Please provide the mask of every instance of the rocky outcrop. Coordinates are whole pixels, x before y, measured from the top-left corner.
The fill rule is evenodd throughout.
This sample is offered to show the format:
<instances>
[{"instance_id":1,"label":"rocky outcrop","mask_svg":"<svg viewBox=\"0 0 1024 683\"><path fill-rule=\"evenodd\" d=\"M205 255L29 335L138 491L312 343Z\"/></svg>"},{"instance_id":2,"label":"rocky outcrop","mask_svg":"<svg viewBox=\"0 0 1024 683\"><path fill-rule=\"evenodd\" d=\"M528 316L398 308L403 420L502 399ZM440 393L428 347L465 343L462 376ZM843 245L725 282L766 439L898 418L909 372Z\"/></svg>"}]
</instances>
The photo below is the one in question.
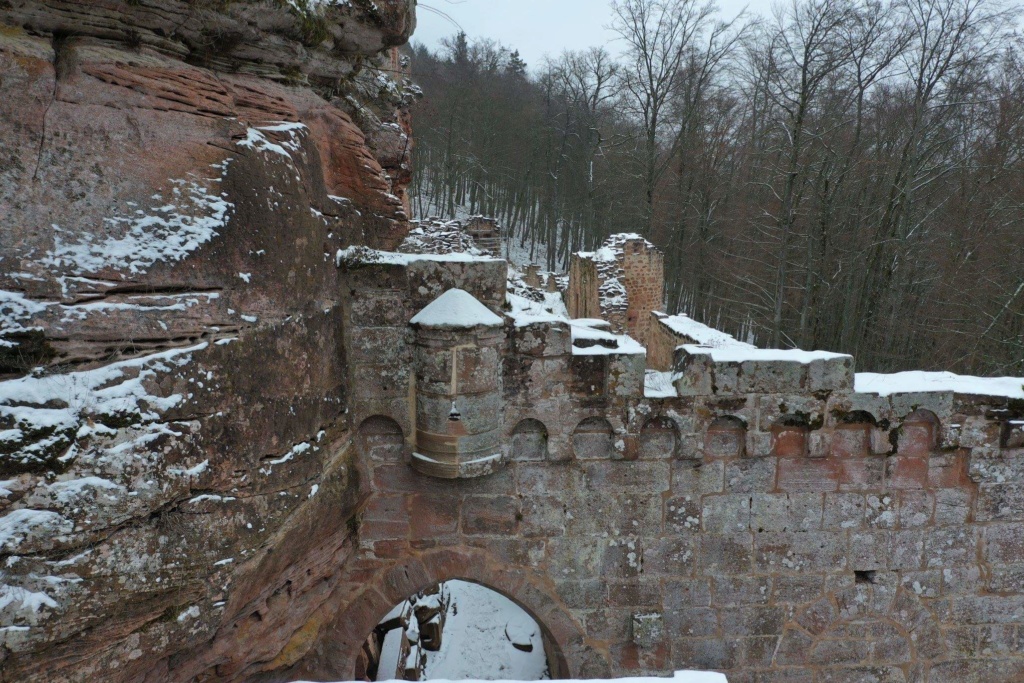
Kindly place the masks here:
<instances>
[{"instance_id":1,"label":"rocky outcrop","mask_svg":"<svg viewBox=\"0 0 1024 683\"><path fill-rule=\"evenodd\" d=\"M353 243L393 247L408 230L404 203L408 176L410 87L396 52L414 28L415 0L334 3L152 0L48 1L0 1L0 562L0 681L87 681L283 680L311 647L303 634L334 589L334 571L352 551L355 513L362 497L358 468L349 453L348 390L340 339L345 321L333 253Z\"/></svg>"}]
</instances>

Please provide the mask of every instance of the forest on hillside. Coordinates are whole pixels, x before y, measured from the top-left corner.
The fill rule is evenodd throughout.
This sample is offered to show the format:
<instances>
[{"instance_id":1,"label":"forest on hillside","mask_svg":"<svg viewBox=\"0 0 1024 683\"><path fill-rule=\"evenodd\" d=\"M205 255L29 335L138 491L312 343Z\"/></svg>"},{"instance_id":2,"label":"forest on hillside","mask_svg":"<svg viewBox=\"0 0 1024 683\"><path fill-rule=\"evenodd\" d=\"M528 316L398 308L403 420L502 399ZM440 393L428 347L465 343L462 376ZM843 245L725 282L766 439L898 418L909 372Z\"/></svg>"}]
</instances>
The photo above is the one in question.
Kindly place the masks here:
<instances>
[{"instance_id":1,"label":"forest on hillside","mask_svg":"<svg viewBox=\"0 0 1024 683\"><path fill-rule=\"evenodd\" d=\"M571 251L591 249L612 232L641 232L666 252L667 301L670 312L683 312L763 346L817 348L853 353L861 370L945 369L974 374L1024 375L1024 49L1015 5L989 0L787 0L768 15L723 21L711 3L703 0L619 0L613 4L618 42L526 65L512 46L457 33L436 52L415 43L411 49L413 77L425 94L413 111L416 142L412 208L418 217L481 213L497 217L538 262L562 270Z\"/></svg>"}]
</instances>

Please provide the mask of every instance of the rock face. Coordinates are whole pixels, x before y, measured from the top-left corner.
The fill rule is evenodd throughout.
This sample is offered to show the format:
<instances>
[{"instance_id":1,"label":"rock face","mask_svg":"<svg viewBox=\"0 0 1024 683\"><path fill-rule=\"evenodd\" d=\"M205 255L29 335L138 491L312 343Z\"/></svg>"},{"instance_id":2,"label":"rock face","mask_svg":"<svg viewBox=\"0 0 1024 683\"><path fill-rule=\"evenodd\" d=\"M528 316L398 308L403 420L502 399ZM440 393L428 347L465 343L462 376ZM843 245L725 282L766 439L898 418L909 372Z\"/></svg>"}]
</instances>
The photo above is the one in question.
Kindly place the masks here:
<instances>
[{"instance_id":1,"label":"rock face","mask_svg":"<svg viewBox=\"0 0 1024 683\"><path fill-rule=\"evenodd\" d=\"M394 246L407 231L405 200L410 142L406 106L412 94L396 51L414 29L415 0L338 3L144 0L30 1L0 1L0 590L0 681L87 681L284 680L309 647L302 636L335 586L335 571L351 553L361 483L348 450L346 367L339 340L345 325L333 252L351 244Z\"/></svg>"}]
</instances>

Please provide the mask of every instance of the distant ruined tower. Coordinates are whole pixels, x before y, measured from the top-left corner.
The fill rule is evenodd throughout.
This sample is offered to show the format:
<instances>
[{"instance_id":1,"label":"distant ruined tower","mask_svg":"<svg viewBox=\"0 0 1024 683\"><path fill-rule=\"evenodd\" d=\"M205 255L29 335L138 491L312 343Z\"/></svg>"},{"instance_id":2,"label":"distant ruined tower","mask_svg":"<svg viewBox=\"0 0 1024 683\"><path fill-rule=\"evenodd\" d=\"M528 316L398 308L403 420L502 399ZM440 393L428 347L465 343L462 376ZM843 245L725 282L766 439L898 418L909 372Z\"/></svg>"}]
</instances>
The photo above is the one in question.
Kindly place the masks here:
<instances>
[{"instance_id":1,"label":"distant ruined tower","mask_svg":"<svg viewBox=\"0 0 1024 683\"><path fill-rule=\"evenodd\" d=\"M626 333L643 344L647 343L651 311L665 311L664 284L664 254L652 244L637 234L621 234L610 236L595 252L579 252L570 256L569 285L565 298L569 314L572 318L601 318L608 321L616 333Z\"/></svg>"}]
</instances>

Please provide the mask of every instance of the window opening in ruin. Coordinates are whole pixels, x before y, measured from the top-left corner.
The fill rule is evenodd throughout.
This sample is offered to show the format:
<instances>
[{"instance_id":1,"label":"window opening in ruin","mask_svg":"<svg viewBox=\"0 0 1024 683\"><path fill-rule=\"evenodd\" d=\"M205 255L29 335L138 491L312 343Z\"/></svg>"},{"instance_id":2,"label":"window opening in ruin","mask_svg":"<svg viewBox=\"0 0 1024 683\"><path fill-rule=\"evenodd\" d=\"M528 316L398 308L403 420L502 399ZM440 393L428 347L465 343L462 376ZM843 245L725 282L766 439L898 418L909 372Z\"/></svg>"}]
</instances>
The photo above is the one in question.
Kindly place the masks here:
<instances>
[{"instance_id":1,"label":"window opening in ruin","mask_svg":"<svg viewBox=\"0 0 1024 683\"><path fill-rule=\"evenodd\" d=\"M550 669L541 628L528 613L508 598L484 586L460 580L451 580L439 584L400 603L383 618L362 646L366 680L398 680L418 681L439 679L516 680L550 680Z\"/></svg>"}]
</instances>

